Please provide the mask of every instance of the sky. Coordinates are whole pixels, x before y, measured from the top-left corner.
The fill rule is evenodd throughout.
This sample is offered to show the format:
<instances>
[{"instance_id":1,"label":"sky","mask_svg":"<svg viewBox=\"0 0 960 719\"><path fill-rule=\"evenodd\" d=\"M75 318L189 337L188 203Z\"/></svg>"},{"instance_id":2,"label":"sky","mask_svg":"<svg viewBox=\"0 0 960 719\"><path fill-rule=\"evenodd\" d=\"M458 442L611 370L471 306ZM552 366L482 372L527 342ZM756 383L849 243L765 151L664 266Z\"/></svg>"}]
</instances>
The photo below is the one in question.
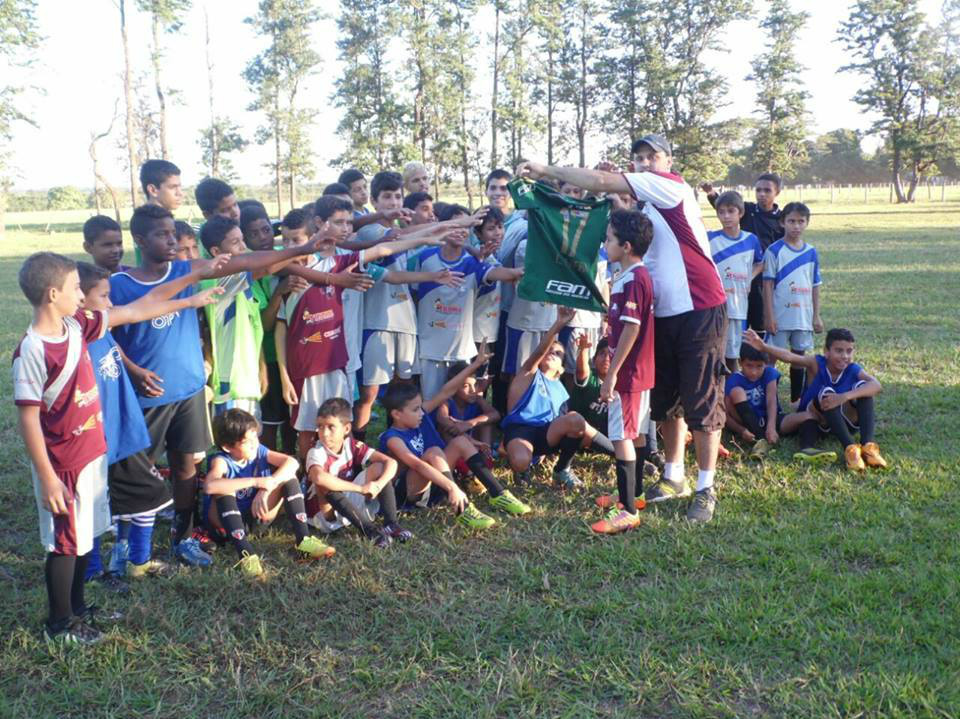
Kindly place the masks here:
<instances>
[{"instance_id":1,"label":"sky","mask_svg":"<svg viewBox=\"0 0 960 719\"><path fill-rule=\"evenodd\" d=\"M35 65L21 79L43 90L28 97L23 107L39 126L17 125L13 143L14 189L43 189L64 184L92 188L92 169L88 151L91 134L105 131L117 106L119 114L111 137L98 145L103 171L120 188L127 184L119 141L123 129L122 78L123 60L118 10L114 0L85 0L81 2L40 2L37 12L40 32L44 37ZM197 138L209 119L208 85L204 49L204 8L209 14L217 112L232 117L250 139L263 116L246 110L251 98L241 71L263 45L243 19L255 13L256 0L196 0L180 32L166 36L165 83L178 92L168 104L170 158L182 168L185 185L193 184L204 175ZM851 99L861 81L853 74L836 72L848 59L836 39L839 23L849 15L849 1L794 2L812 15L798 43L797 56L807 69L804 74L813 135L842 127L864 129L872 122ZM340 67L336 59L335 2L317 2L329 14L313 29L314 47L323 59L318 72L307 81L302 95L317 111L311 137L316 154L317 181L332 181L338 173L328 163L341 152L341 140L335 135L340 112L329 103ZM717 120L751 114L755 95L744 78L750 73L750 62L764 47L757 20L732 24L727 35L727 52L711 53L706 62L723 70L729 84L728 105L718 111ZM152 88L148 17L131 9L134 0L127 0L132 60L136 75L143 74L146 83ZM269 184L269 148L253 145L232 160L244 184ZM476 92L480 102L489 102L489 68L477 68ZM483 12L473 22L474 29L492 31L492 14ZM940 0L920 0L930 19L939 18ZM602 137L588 147L588 163L601 159Z\"/></svg>"}]
</instances>

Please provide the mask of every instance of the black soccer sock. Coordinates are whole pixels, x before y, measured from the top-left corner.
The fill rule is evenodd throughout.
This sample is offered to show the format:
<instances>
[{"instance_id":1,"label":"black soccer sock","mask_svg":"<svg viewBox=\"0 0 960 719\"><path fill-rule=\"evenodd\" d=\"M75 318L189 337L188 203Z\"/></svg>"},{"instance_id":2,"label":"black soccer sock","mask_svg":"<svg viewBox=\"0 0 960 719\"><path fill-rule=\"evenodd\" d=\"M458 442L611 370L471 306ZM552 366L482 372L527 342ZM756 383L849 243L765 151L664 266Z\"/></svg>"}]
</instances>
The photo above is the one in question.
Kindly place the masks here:
<instances>
[{"instance_id":1,"label":"black soccer sock","mask_svg":"<svg viewBox=\"0 0 960 719\"><path fill-rule=\"evenodd\" d=\"M855 443L845 419L842 414L840 407L836 407L823 413L831 432L840 442L845 449L847 447Z\"/></svg>"},{"instance_id":2,"label":"black soccer sock","mask_svg":"<svg viewBox=\"0 0 960 719\"><path fill-rule=\"evenodd\" d=\"M636 460L635 461L635 497L639 497L643 496L643 480L645 472L645 465L652 453L651 449L647 446L635 447Z\"/></svg>"},{"instance_id":3,"label":"black soccer sock","mask_svg":"<svg viewBox=\"0 0 960 719\"><path fill-rule=\"evenodd\" d=\"M874 397L863 397L856 400L856 407L858 415L858 422L860 430L860 440L864 444L874 441L875 433L875 406Z\"/></svg>"},{"instance_id":4,"label":"black soccer sock","mask_svg":"<svg viewBox=\"0 0 960 719\"><path fill-rule=\"evenodd\" d=\"M171 530L173 542L176 544L190 536L193 526L196 491L196 476L181 480L173 480L175 515Z\"/></svg>"},{"instance_id":5,"label":"black soccer sock","mask_svg":"<svg viewBox=\"0 0 960 719\"><path fill-rule=\"evenodd\" d=\"M611 441L604 433L597 432L591 441L590 446L594 449L611 457L615 457L615 450ZM578 441L578 449L579 447L579 439Z\"/></svg>"},{"instance_id":6,"label":"black soccer sock","mask_svg":"<svg viewBox=\"0 0 960 719\"><path fill-rule=\"evenodd\" d=\"M243 518L234 495L216 496L216 508L219 515L220 522L225 529L240 558L246 553L252 555L256 553L252 545L248 540Z\"/></svg>"},{"instance_id":7,"label":"black soccer sock","mask_svg":"<svg viewBox=\"0 0 960 719\"><path fill-rule=\"evenodd\" d=\"M356 506L346 498L346 493L337 491L333 491L326 494L326 499L340 515L344 517L366 537L372 537L376 532L376 526L370 522Z\"/></svg>"},{"instance_id":8,"label":"black soccer sock","mask_svg":"<svg viewBox=\"0 0 960 719\"><path fill-rule=\"evenodd\" d=\"M73 555L56 554L51 552L46 555L45 568L45 578L49 608L48 625L52 628L61 628L57 625L65 625L72 616L72 610L71 597L77 557Z\"/></svg>"},{"instance_id":9,"label":"black soccer sock","mask_svg":"<svg viewBox=\"0 0 960 719\"><path fill-rule=\"evenodd\" d=\"M86 611L85 594L85 587L86 573L90 558L90 553L77 557L74 566L74 571L72 580L70 597L72 612L73 616L79 616Z\"/></svg>"},{"instance_id":10,"label":"black soccer sock","mask_svg":"<svg viewBox=\"0 0 960 719\"><path fill-rule=\"evenodd\" d=\"M810 419L803 422L798 430L800 449L806 449L815 447L819 439L820 433L818 421Z\"/></svg>"},{"instance_id":11,"label":"black soccer sock","mask_svg":"<svg viewBox=\"0 0 960 719\"><path fill-rule=\"evenodd\" d=\"M637 460L626 460L616 459L616 471L619 499L625 510L631 513L636 513L636 492Z\"/></svg>"},{"instance_id":12,"label":"black soccer sock","mask_svg":"<svg viewBox=\"0 0 960 719\"><path fill-rule=\"evenodd\" d=\"M477 452L466 460L466 464L474 475L484 486L492 497L500 496L504 491L503 487L496 479L491 471L486 465L486 461L483 453Z\"/></svg>"},{"instance_id":13,"label":"black soccer sock","mask_svg":"<svg viewBox=\"0 0 960 719\"><path fill-rule=\"evenodd\" d=\"M646 446L648 447L651 454L656 453L659 448L656 423L651 420L649 430L646 436Z\"/></svg>"},{"instance_id":14,"label":"black soccer sock","mask_svg":"<svg viewBox=\"0 0 960 719\"><path fill-rule=\"evenodd\" d=\"M383 519L385 525L393 525L398 524L398 515L396 494L393 479L383 487L377 498L380 504L380 508Z\"/></svg>"},{"instance_id":15,"label":"black soccer sock","mask_svg":"<svg viewBox=\"0 0 960 719\"><path fill-rule=\"evenodd\" d=\"M757 416L749 402L743 401L735 405L736 410L741 422L749 431L753 433L756 439L763 439L764 433Z\"/></svg>"},{"instance_id":16,"label":"black soccer sock","mask_svg":"<svg viewBox=\"0 0 960 719\"><path fill-rule=\"evenodd\" d=\"M296 478L292 478L283 485L284 506L298 545L310 533L306 520L305 502L300 484Z\"/></svg>"},{"instance_id":17,"label":"black soccer sock","mask_svg":"<svg viewBox=\"0 0 960 719\"><path fill-rule=\"evenodd\" d=\"M554 472L563 471L568 469L574 456L581 446L581 438L577 437L565 437L560 440L558 458L554 468Z\"/></svg>"},{"instance_id":18,"label":"black soccer sock","mask_svg":"<svg viewBox=\"0 0 960 719\"><path fill-rule=\"evenodd\" d=\"M803 392L806 374L805 368L799 367L791 367L790 372L790 387L791 401L794 402L800 399Z\"/></svg>"}]
</instances>

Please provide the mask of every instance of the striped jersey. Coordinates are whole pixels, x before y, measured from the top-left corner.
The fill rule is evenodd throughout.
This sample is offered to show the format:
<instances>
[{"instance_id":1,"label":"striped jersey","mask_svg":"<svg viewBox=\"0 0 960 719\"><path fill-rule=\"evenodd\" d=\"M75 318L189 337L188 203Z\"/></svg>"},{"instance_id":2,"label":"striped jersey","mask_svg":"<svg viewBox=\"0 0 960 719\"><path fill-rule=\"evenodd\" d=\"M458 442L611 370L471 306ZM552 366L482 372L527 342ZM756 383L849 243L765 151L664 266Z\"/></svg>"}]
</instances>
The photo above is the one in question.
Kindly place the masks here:
<instances>
[{"instance_id":1,"label":"striped jersey","mask_svg":"<svg viewBox=\"0 0 960 719\"><path fill-rule=\"evenodd\" d=\"M783 240L777 240L767 250L764 257L763 279L774 282L773 299L774 314L778 330L802 330L811 331L813 327L813 288L821 284L818 253L814 247L805 243L799 248L795 249Z\"/></svg>"},{"instance_id":2,"label":"striped jersey","mask_svg":"<svg viewBox=\"0 0 960 719\"><path fill-rule=\"evenodd\" d=\"M748 297L753 275L753 266L763 262L763 250L757 237L751 233L741 230L737 238L732 238L726 235L722 229L708 232L712 258L717 267L726 295L727 313L728 319L747 319Z\"/></svg>"}]
</instances>

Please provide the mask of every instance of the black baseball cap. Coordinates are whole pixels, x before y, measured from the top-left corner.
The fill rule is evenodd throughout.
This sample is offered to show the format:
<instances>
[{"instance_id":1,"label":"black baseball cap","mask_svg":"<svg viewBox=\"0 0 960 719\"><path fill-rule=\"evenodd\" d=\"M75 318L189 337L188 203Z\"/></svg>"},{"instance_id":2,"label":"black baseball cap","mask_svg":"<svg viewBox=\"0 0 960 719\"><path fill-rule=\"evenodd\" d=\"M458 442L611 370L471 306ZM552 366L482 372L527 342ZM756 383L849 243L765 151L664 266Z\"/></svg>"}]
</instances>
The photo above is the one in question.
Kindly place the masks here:
<instances>
[{"instance_id":1,"label":"black baseball cap","mask_svg":"<svg viewBox=\"0 0 960 719\"><path fill-rule=\"evenodd\" d=\"M647 144L655 150L662 152L669 156L672 156L672 148L668 140L662 134L648 134L634 141L631 150L634 154L641 144Z\"/></svg>"}]
</instances>

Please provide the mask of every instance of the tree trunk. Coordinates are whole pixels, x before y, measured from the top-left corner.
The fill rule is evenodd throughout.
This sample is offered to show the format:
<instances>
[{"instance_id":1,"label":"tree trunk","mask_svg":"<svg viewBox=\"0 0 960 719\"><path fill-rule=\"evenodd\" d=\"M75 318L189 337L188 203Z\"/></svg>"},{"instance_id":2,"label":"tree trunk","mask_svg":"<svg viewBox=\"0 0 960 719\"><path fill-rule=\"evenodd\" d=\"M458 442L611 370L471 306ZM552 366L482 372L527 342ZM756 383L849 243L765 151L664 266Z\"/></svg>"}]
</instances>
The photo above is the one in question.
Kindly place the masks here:
<instances>
[{"instance_id":1,"label":"tree trunk","mask_svg":"<svg viewBox=\"0 0 960 719\"><path fill-rule=\"evenodd\" d=\"M902 162L902 156L901 151L896 145L897 139L892 137L894 146L892 162L892 184L897 200L897 204L906 203L906 199L901 178Z\"/></svg>"},{"instance_id":2,"label":"tree trunk","mask_svg":"<svg viewBox=\"0 0 960 719\"><path fill-rule=\"evenodd\" d=\"M548 61L547 66L547 165L553 166L554 162L553 116L554 112L553 101L554 50L550 47L547 54Z\"/></svg>"},{"instance_id":3,"label":"tree trunk","mask_svg":"<svg viewBox=\"0 0 960 719\"><path fill-rule=\"evenodd\" d=\"M580 66L581 65L579 106L578 111L578 125L577 129L579 149L579 167L585 167L585 140L587 121L588 104L587 99L587 68L586 64L587 20L586 8L584 6L581 10Z\"/></svg>"},{"instance_id":4,"label":"tree trunk","mask_svg":"<svg viewBox=\"0 0 960 719\"><path fill-rule=\"evenodd\" d=\"M169 160L167 140L167 122L165 98L162 87L160 67L161 63L159 38L160 34L160 21L155 11L152 20L152 29L153 49L152 58L159 111L159 129L162 160Z\"/></svg>"},{"instance_id":5,"label":"tree trunk","mask_svg":"<svg viewBox=\"0 0 960 719\"><path fill-rule=\"evenodd\" d=\"M291 166L289 174L288 182L289 188L289 195L291 210L296 209L296 177Z\"/></svg>"},{"instance_id":6,"label":"tree trunk","mask_svg":"<svg viewBox=\"0 0 960 719\"><path fill-rule=\"evenodd\" d=\"M496 168L498 155L497 148L497 115L499 72L499 45L500 23L500 7L499 2L495 2L495 23L494 42L493 87L491 103L491 169Z\"/></svg>"},{"instance_id":7,"label":"tree trunk","mask_svg":"<svg viewBox=\"0 0 960 719\"><path fill-rule=\"evenodd\" d=\"M205 41L205 55L208 77L208 96L210 116L210 135L209 139L210 147L210 175L216 178L219 174L219 139L216 126L215 105L214 100L213 65L210 52L210 33L209 18L206 5L204 11Z\"/></svg>"},{"instance_id":8,"label":"tree trunk","mask_svg":"<svg viewBox=\"0 0 960 719\"><path fill-rule=\"evenodd\" d=\"M129 48L125 9L125 0L119 0L119 4L123 53L124 57L124 91L125 101L127 148L129 168L129 176L132 206L136 207L139 203L137 188L137 171L133 111L133 97Z\"/></svg>"}]
</instances>

